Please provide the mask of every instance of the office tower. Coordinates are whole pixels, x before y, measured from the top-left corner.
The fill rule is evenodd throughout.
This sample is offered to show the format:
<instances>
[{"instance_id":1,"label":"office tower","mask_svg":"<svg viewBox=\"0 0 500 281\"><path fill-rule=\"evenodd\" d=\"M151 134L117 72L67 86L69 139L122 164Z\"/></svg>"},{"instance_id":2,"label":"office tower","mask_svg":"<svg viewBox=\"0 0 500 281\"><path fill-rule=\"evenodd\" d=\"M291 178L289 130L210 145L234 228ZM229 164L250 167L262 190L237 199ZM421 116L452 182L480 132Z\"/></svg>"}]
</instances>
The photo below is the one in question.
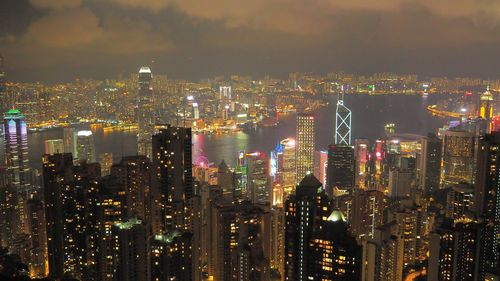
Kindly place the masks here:
<instances>
[{"instance_id":1,"label":"office tower","mask_svg":"<svg viewBox=\"0 0 500 281\"><path fill-rule=\"evenodd\" d=\"M327 164L328 158L328 151L315 151L314 164L314 170L313 174L325 187L326 183Z\"/></svg>"},{"instance_id":2,"label":"office tower","mask_svg":"<svg viewBox=\"0 0 500 281\"><path fill-rule=\"evenodd\" d=\"M308 246L313 242L312 238L315 230L320 229L332 212L331 204L322 188L322 184L311 174L304 177L296 189L295 194L290 195L285 204L285 280L308 280L308 277L313 278L314 272L310 272L311 259L313 250Z\"/></svg>"},{"instance_id":3,"label":"office tower","mask_svg":"<svg viewBox=\"0 0 500 281\"><path fill-rule=\"evenodd\" d=\"M127 221L116 223L112 228L112 236L114 237L113 252L113 265L114 269L113 280L128 281L146 281L150 280L148 245L147 240L149 236L146 225L139 219L132 218Z\"/></svg>"},{"instance_id":4,"label":"office tower","mask_svg":"<svg viewBox=\"0 0 500 281\"><path fill-rule=\"evenodd\" d=\"M444 221L430 236L430 244L428 281L441 281L484 280L481 276L481 259L478 255L480 252L480 243L484 229L481 225L474 222L462 222L454 224L450 221Z\"/></svg>"},{"instance_id":5,"label":"office tower","mask_svg":"<svg viewBox=\"0 0 500 281\"><path fill-rule=\"evenodd\" d=\"M347 224L344 219L342 213L335 209L328 218L323 227L314 231L310 240L309 249L310 247L309 268L306 280L344 280L342 281L360 280L361 262L361 248L357 243L355 238L349 233Z\"/></svg>"},{"instance_id":6,"label":"office tower","mask_svg":"<svg viewBox=\"0 0 500 281\"><path fill-rule=\"evenodd\" d=\"M150 223L152 221L151 212L151 172L150 168L151 164L149 159L145 156L137 155L139 156L130 156L124 157L118 164L111 166L111 176L115 179L117 184L121 185L120 189L125 191L126 218L130 218L134 217L139 219L146 223Z\"/></svg>"},{"instance_id":7,"label":"office tower","mask_svg":"<svg viewBox=\"0 0 500 281\"><path fill-rule=\"evenodd\" d=\"M63 139L52 139L50 140L45 140L44 143L44 150L45 154L49 154L50 155L58 153L64 153L64 144Z\"/></svg>"},{"instance_id":8,"label":"office tower","mask_svg":"<svg viewBox=\"0 0 500 281\"><path fill-rule=\"evenodd\" d=\"M136 118L138 125L138 132L137 136L138 148L138 154L147 156L151 159L152 158L151 137L154 133L155 116L154 111L154 101L152 83L152 76L151 69L146 66L142 66L139 71L138 76L138 86L137 107Z\"/></svg>"},{"instance_id":9,"label":"office tower","mask_svg":"<svg viewBox=\"0 0 500 281\"><path fill-rule=\"evenodd\" d=\"M152 236L151 245L151 280L155 281L172 280L193 280L192 275L192 251L191 247L192 243L192 234L188 233L182 233L175 231L165 235L156 235Z\"/></svg>"},{"instance_id":10,"label":"office tower","mask_svg":"<svg viewBox=\"0 0 500 281\"><path fill-rule=\"evenodd\" d=\"M387 201L386 197L382 191L374 190L364 190L358 189L353 192L352 196L352 205L348 220L352 234L360 241L365 240L369 238L373 238L375 230L377 227L381 226L384 221L384 211L387 205Z\"/></svg>"},{"instance_id":11,"label":"office tower","mask_svg":"<svg viewBox=\"0 0 500 281\"><path fill-rule=\"evenodd\" d=\"M248 178L247 182L248 186L247 196L252 203L257 204L265 204L270 202L271 196L271 182L269 172L269 160L266 154L259 152L255 152L251 153L247 153L245 157L247 168Z\"/></svg>"},{"instance_id":12,"label":"office tower","mask_svg":"<svg viewBox=\"0 0 500 281\"><path fill-rule=\"evenodd\" d=\"M481 95L480 100L480 109L479 116L484 119L486 120L487 126L486 133L490 133L491 131L491 122L493 117L494 111L494 101L493 96L489 89L489 85L486 91Z\"/></svg>"},{"instance_id":13,"label":"office tower","mask_svg":"<svg viewBox=\"0 0 500 281\"><path fill-rule=\"evenodd\" d=\"M394 224L388 224L375 229L373 238L368 240L363 243L363 248L361 278L362 281L403 281L403 265L404 243L400 236L397 235L394 230Z\"/></svg>"},{"instance_id":14,"label":"office tower","mask_svg":"<svg viewBox=\"0 0 500 281\"><path fill-rule=\"evenodd\" d=\"M376 187L386 187L388 184L388 172L389 174L388 156L386 142L380 139L375 142L371 157L370 170L370 185Z\"/></svg>"},{"instance_id":15,"label":"office tower","mask_svg":"<svg viewBox=\"0 0 500 281\"><path fill-rule=\"evenodd\" d=\"M190 201L193 196L194 186L192 172L192 152L191 129L167 125L159 131L160 132L152 137L152 149L154 157L152 163L152 193L154 200L159 200L158 204L154 201L152 205L159 206L160 210L161 232L169 231L175 229L189 230L191 225L190 218L191 218Z\"/></svg>"},{"instance_id":16,"label":"office tower","mask_svg":"<svg viewBox=\"0 0 500 281\"><path fill-rule=\"evenodd\" d=\"M389 181L388 192L389 190L388 197L409 197L410 195L414 179L414 174L410 171L403 169L392 167L389 172Z\"/></svg>"},{"instance_id":17,"label":"office tower","mask_svg":"<svg viewBox=\"0 0 500 281\"><path fill-rule=\"evenodd\" d=\"M479 140L476 179L474 190L474 207L476 215L484 221L486 229L481 247L481 256L482 258L479 277L483 278L487 272L492 273L494 269L500 267L500 191L498 184L500 180L500 167L499 163L500 155L500 133L495 133L486 135Z\"/></svg>"},{"instance_id":18,"label":"office tower","mask_svg":"<svg viewBox=\"0 0 500 281\"><path fill-rule=\"evenodd\" d=\"M452 220L463 219L472 206L473 202L473 198L474 192L472 185L464 184L459 184L451 187L451 188L448 192L447 197L446 212L446 216Z\"/></svg>"},{"instance_id":19,"label":"office tower","mask_svg":"<svg viewBox=\"0 0 500 281\"><path fill-rule=\"evenodd\" d=\"M222 100L231 100L231 86L220 86L219 89L219 99Z\"/></svg>"},{"instance_id":20,"label":"office tower","mask_svg":"<svg viewBox=\"0 0 500 281\"><path fill-rule=\"evenodd\" d=\"M352 146L336 145L330 145L328 151L327 175L327 179L326 188L329 195L331 195L334 188L343 189L352 189L354 186L355 171L354 170L355 167L354 150Z\"/></svg>"},{"instance_id":21,"label":"office tower","mask_svg":"<svg viewBox=\"0 0 500 281\"><path fill-rule=\"evenodd\" d=\"M421 150L418 169L419 173L418 178L421 190L423 190L427 194L431 194L439 189L441 169L441 155L442 143L440 139L434 134L427 134L429 135L421 140Z\"/></svg>"},{"instance_id":22,"label":"office tower","mask_svg":"<svg viewBox=\"0 0 500 281\"><path fill-rule=\"evenodd\" d=\"M370 155L369 146L369 141L366 139L356 139L354 144L355 166L355 181L354 186L361 188L367 188L367 180L368 175L367 174L369 170L368 168Z\"/></svg>"},{"instance_id":23,"label":"office tower","mask_svg":"<svg viewBox=\"0 0 500 281\"><path fill-rule=\"evenodd\" d=\"M193 119L197 120L198 119L200 118L199 110L199 106L197 102L193 102L192 107L193 105Z\"/></svg>"},{"instance_id":24,"label":"office tower","mask_svg":"<svg viewBox=\"0 0 500 281\"><path fill-rule=\"evenodd\" d=\"M2 222L2 226L0 229L0 240L1 246L7 248L11 248L12 242L14 237L18 234L19 230L19 214L17 210L17 190L15 186L11 184L11 178L9 170L6 166L0 166L0 221Z\"/></svg>"},{"instance_id":25,"label":"office tower","mask_svg":"<svg viewBox=\"0 0 500 281\"><path fill-rule=\"evenodd\" d=\"M95 147L94 138L92 132L89 130L81 130L83 131L78 131L77 136L77 153L76 158L80 161L85 161L89 163L92 163L96 161L95 152Z\"/></svg>"},{"instance_id":26,"label":"office tower","mask_svg":"<svg viewBox=\"0 0 500 281\"><path fill-rule=\"evenodd\" d=\"M389 123L385 125L384 128L386 135L390 135L395 133L396 129L396 127L394 123Z\"/></svg>"},{"instance_id":27,"label":"office tower","mask_svg":"<svg viewBox=\"0 0 500 281\"><path fill-rule=\"evenodd\" d=\"M491 129L491 133L500 131L500 115L497 115L492 118Z\"/></svg>"},{"instance_id":28,"label":"office tower","mask_svg":"<svg viewBox=\"0 0 500 281\"><path fill-rule=\"evenodd\" d=\"M71 153L76 159L77 153L77 132L75 128L68 127L64 127L66 128L63 128L63 135L64 149L64 153Z\"/></svg>"},{"instance_id":29,"label":"office tower","mask_svg":"<svg viewBox=\"0 0 500 281\"><path fill-rule=\"evenodd\" d=\"M343 94L338 96L336 111L336 117L335 122L336 120L335 131L335 136L334 140L336 145L344 145L348 146L351 145L351 119L352 117L351 110L344 105Z\"/></svg>"},{"instance_id":30,"label":"office tower","mask_svg":"<svg viewBox=\"0 0 500 281\"><path fill-rule=\"evenodd\" d=\"M461 130L449 130L443 132L443 139L441 181L442 187L447 187L463 182L472 184L474 180L475 160L476 136L472 133Z\"/></svg>"},{"instance_id":31,"label":"office tower","mask_svg":"<svg viewBox=\"0 0 500 281\"><path fill-rule=\"evenodd\" d=\"M12 186L13 194L16 206L9 220L13 221L12 225L16 228L13 233L20 235L29 231L26 209L26 204L31 186L29 179L30 175L28 152L28 141L27 126L24 115L17 109L10 109L4 116L3 129L4 135L5 163L7 168L7 172L9 176L9 182Z\"/></svg>"},{"instance_id":32,"label":"office tower","mask_svg":"<svg viewBox=\"0 0 500 281\"><path fill-rule=\"evenodd\" d=\"M108 152L104 153L99 154L99 163L101 167L101 174L102 176L106 176L110 174L112 165L113 165L113 154Z\"/></svg>"},{"instance_id":33,"label":"office tower","mask_svg":"<svg viewBox=\"0 0 500 281\"><path fill-rule=\"evenodd\" d=\"M282 146L282 155L281 168L282 182L281 184L284 191L285 196L291 194L295 191L295 187L297 182L297 176L296 172L297 170L296 166L297 162L296 153L296 142L293 138L288 138L281 141L280 143Z\"/></svg>"},{"instance_id":34,"label":"office tower","mask_svg":"<svg viewBox=\"0 0 500 281\"><path fill-rule=\"evenodd\" d=\"M314 116L311 114L301 113L297 114L296 135L296 180L299 181L305 177L308 174L312 173L314 169L314 156L315 134L315 127Z\"/></svg>"}]
</instances>

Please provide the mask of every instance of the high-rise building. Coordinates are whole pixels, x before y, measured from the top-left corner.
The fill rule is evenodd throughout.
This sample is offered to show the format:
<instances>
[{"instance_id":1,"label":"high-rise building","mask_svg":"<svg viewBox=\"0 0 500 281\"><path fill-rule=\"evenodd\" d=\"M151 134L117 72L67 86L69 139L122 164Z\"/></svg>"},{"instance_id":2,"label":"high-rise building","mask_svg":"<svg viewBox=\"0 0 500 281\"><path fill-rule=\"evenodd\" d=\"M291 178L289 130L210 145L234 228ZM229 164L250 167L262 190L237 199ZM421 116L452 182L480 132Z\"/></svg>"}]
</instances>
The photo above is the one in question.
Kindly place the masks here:
<instances>
[{"instance_id":1,"label":"high-rise building","mask_svg":"<svg viewBox=\"0 0 500 281\"><path fill-rule=\"evenodd\" d=\"M440 182L441 166L441 155L442 143L440 139L434 134L429 134L426 138L421 139L421 151L419 159L418 172L419 170L418 178L421 190L423 190L427 194L431 194L439 189Z\"/></svg>"},{"instance_id":2,"label":"high-rise building","mask_svg":"<svg viewBox=\"0 0 500 281\"><path fill-rule=\"evenodd\" d=\"M314 167L314 171L313 173L316 178L325 186L326 184L327 165L328 163L328 151L321 150L323 151L315 151L315 155L314 160L315 162Z\"/></svg>"},{"instance_id":3,"label":"high-rise building","mask_svg":"<svg viewBox=\"0 0 500 281\"><path fill-rule=\"evenodd\" d=\"M484 228L479 224L472 222L461 222L454 224L450 221L445 221L430 235L430 245L428 279L430 281L447 281L484 280L484 275L481 274L481 259L478 255L480 252L480 242L483 235Z\"/></svg>"},{"instance_id":4,"label":"high-rise building","mask_svg":"<svg viewBox=\"0 0 500 281\"><path fill-rule=\"evenodd\" d=\"M387 201L386 197L382 191L374 190L366 190L356 189L352 195L352 209L349 215L348 220L352 233L360 242L369 238L373 238L376 228L382 225L384 221L384 211L387 205Z\"/></svg>"},{"instance_id":5,"label":"high-rise building","mask_svg":"<svg viewBox=\"0 0 500 281\"><path fill-rule=\"evenodd\" d=\"M494 107L494 101L493 96L489 89L489 85L486 91L481 95L480 100L480 107L479 116L484 119L485 119L487 124L487 128L486 132L489 133L491 132L491 123L493 118L494 110L493 105Z\"/></svg>"},{"instance_id":6,"label":"high-rise building","mask_svg":"<svg viewBox=\"0 0 500 281\"><path fill-rule=\"evenodd\" d=\"M89 130L81 130L83 131L78 131L77 136L77 153L76 158L80 161L85 161L89 163L92 163L96 161L95 148L94 137L91 131Z\"/></svg>"},{"instance_id":7,"label":"high-rise building","mask_svg":"<svg viewBox=\"0 0 500 281\"><path fill-rule=\"evenodd\" d=\"M342 213L335 209L328 218L323 227L314 231L310 240L309 247L309 266L306 280L339 280L343 281L360 280L361 276L361 247L357 244L356 240L349 232L347 224L344 219Z\"/></svg>"},{"instance_id":8,"label":"high-rise building","mask_svg":"<svg viewBox=\"0 0 500 281\"><path fill-rule=\"evenodd\" d=\"M476 141L475 134L466 131L458 130L449 130L443 132L443 139L441 181L442 187L448 187L461 182L472 184L474 180Z\"/></svg>"},{"instance_id":9,"label":"high-rise building","mask_svg":"<svg viewBox=\"0 0 500 281\"><path fill-rule=\"evenodd\" d=\"M446 212L446 216L454 220L463 219L466 215L469 210L470 212L473 202L473 198L474 193L473 186L468 184L459 184L452 187L448 192L447 197Z\"/></svg>"},{"instance_id":10,"label":"high-rise building","mask_svg":"<svg viewBox=\"0 0 500 281\"><path fill-rule=\"evenodd\" d=\"M138 133L137 137L138 145L138 154L147 156L151 159L152 157L151 138L154 133L154 126L156 121L153 106L154 108L154 102L152 82L152 73L150 68L146 66L142 66L139 71L138 78L138 84L137 107L136 118L138 125Z\"/></svg>"},{"instance_id":11,"label":"high-rise building","mask_svg":"<svg viewBox=\"0 0 500 281\"><path fill-rule=\"evenodd\" d=\"M343 98L343 94L338 96L336 111L336 117L335 122L336 120L335 131L335 136L334 140L336 145L342 145L351 146L351 119L352 117L351 110L345 106Z\"/></svg>"},{"instance_id":12,"label":"high-rise building","mask_svg":"<svg viewBox=\"0 0 500 281\"><path fill-rule=\"evenodd\" d=\"M219 89L219 99L224 100L231 100L231 86L220 86Z\"/></svg>"},{"instance_id":13,"label":"high-rise building","mask_svg":"<svg viewBox=\"0 0 500 281\"><path fill-rule=\"evenodd\" d=\"M148 244L147 240L149 235L146 225L139 219L131 218L130 220L118 223L113 225L112 232L114 238L113 251L113 280L128 281L146 281L150 280L149 254Z\"/></svg>"},{"instance_id":14,"label":"high-rise building","mask_svg":"<svg viewBox=\"0 0 500 281\"><path fill-rule=\"evenodd\" d=\"M129 156L125 157L118 163L111 167L111 176L115 179L117 184L121 185L120 189L125 191L126 218L137 218L146 223L152 222L151 203L151 179L150 160L145 156L137 155L139 156Z\"/></svg>"},{"instance_id":15,"label":"high-rise building","mask_svg":"<svg viewBox=\"0 0 500 281\"><path fill-rule=\"evenodd\" d=\"M28 153L28 139L27 126L24 115L17 109L10 109L4 116L3 126L5 151L5 162L9 179L9 184L12 185L12 189L14 198L13 201L16 205L10 219L15 227L14 233L20 235L29 231L27 216L26 204L28 199L31 186L30 181L30 173Z\"/></svg>"},{"instance_id":16,"label":"high-rise building","mask_svg":"<svg viewBox=\"0 0 500 281\"><path fill-rule=\"evenodd\" d=\"M44 148L45 154L50 154L48 155L59 153L64 153L64 144L63 139L51 139L49 140L45 140L44 143Z\"/></svg>"},{"instance_id":17,"label":"high-rise building","mask_svg":"<svg viewBox=\"0 0 500 281\"><path fill-rule=\"evenodd\" d=\"M281 183L285 196L294 192L297 181L296 166L297 162L296 153L296 142L293 138L288 138L281 141L282 149L281 173L282 180Z\"/></svg>"},{"instance_id":18,"label":"high-rise building","mask_svg":"<svg viewBox=\"0 0 500 281\"><path fill-rule=\"evenodd\" d=\"M247 183L248 185L247 196L253 204L265 204L270 202L271 196L271 181L269 173L269 159L265 153L257 152L247 153L245 157L248 175Z\"/></svg>"},{"instance_id":19,"label":"high-rise building","mask_svg":"<svg viewBox=\"0 0 500 281\"><path fill-rule=\"evenodd\" d=\"M28 264L31 276L42 277L46 276L47 272L47 247L46 224L43 202L39 199L35 198L28 199L28 220L30 231L31 246L29 263Z\"/></svg>"},{"instance_id":20,"label":"high-rise building","mask_svg":"<svg viewBox=\"0 0 500 281\"><path fill-rule=\"evenodd\" d=\"M389 176L388 197L406 197L410 196L411 191L414 179L414 173L406 169L401 169L393 167L389 172Z\"/></svg>"},{"instance_id":21,"label":"high-rise building","mask_svg":"<svg viewBox=\"0 0 500 281\"><path fill-rule=\"evenodd\" d=\"M484 221L485 225L484 237L482 242L481 249L480 273L478 277L483 278L487 272L493 273L493 270L500 268L500 188L498 184L500 180L500 132L486 135L479 140L476 177L474 192L474 209L476 214Z\"/></svg>"},{"instance_id":22,"label":"high-rise building","mask_svg":"<svg viewBox=\"0 0 500 281\"><path fill-rule=\"evenodd\" d=\"M159 202L153 202L153 206L159 206L160 222L161 228L159 231L165 233L169 230L177 229L182 230L189 230L191 226L190 218L191 218L190 202L194 192L194 185L192 171L192 152L191 129L167 125L163 128L158 133L152 137L152 149L154 157L152 161L152 189L153 199Z\"/></svg>"},{"instance_id":23,"label":"high-rise building","mask_svg":"<svg viewBox=\"0 0 500 281\"><path fill-rule=\"evenodd\" d=\"M403 281L403 267L404 245L403 239L396 233L394 224L388 224L375 229L374 237L363 243L362 268L361 274L362 276L361 281Z\"/></svg>"},{"instance_id":24,"label":"high-rise building","mask_svg":"<svg viewBox=\"0 0 500 281\"><path fill-rule=\"evenodd\" d=\"M63 135L64 149L64 153L71 153L76 159L77 153L77 132L75 128L68 127L64 127L66 128L63 128Z\"/></svg>"},{"instance_id":25,"label":"high-rise building","mask_svg":"<svg viewBox=\"0 0 500 281\"><path fill-rule=\"evenodd\" d=\"M355 173L354 168L355 165L354 150L352 146L340 145L330 145L328 151L328 161L327 165L326 186L327 192L330 196L334 188L343 189L351 189L354 187Z\"/></svg>"},{"instance_id":26,"label":"high-rise building","mask_svg":"<svg viewBox=\"0 0 500 281\"><path fill-rule=\"evenodd\" d=\"M369 170L368 168L370 155L369 146L369 141L366 139L356 139L354 144L355 164L355 181L354 186L361 188L366 188L367 186L368 174Z\"/></svg>"},{"instance_id":27,"label":"high-rise building","mask_svg":"<svg viewBox=\"0 0 500 281\"><path fill-rule=\"evenodd\" d=\"M311 271L309 266L313 263L312 257L313 249L310 248L310 244L314 242L313 237L315 230L321 229L325 221L326 222L332 211L332 206L322 187L322 184L311 174L304 177L296 189L295 194L290 195L285 204L285 265L284 274L285 280L308 280L309 277L314 278L314 272ZM323 240L319 237L318 240Z\"/></svg>"},{"instance_id":28,"label":"high-rise building","mask_svg":"<svg viewBox=\"0 0 500 281\"><path fill-rule=\"evenodd\" d=\"M315 123L313 114L299 113L301 114L297 114L296 135L296 180L299 181L304 178L308 174L312 174L314 170L314 156L315 134Z\"/></svg>"}]
</instances>

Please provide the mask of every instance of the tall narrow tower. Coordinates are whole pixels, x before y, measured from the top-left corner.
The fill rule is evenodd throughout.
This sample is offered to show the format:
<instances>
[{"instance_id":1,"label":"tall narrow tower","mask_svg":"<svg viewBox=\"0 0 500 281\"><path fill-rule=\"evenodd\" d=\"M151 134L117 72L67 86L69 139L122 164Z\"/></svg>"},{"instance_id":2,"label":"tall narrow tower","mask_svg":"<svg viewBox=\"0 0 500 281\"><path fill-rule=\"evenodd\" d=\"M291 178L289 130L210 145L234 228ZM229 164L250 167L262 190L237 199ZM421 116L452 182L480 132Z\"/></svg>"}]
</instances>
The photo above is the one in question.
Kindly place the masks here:
<instances>
[{"instance_id":1,"label":"tall narrow tower","mask_svg":"<svg viewBox=\"0 0 500 281\"><path fill-rule=\"evenodd\" d=\"M340 145L351 145L351 110L344 105L343 94L338 96L336 111L336 116L335 139L335 144Z\"/></svg>"},{"instance_id":2,"label":"tall narrow tower","mask_svg":"<svg viewBox=\"0 0 500 281\"><path fill-rule=\"evenodd\" d=\"M312 114L304 113L297 114L296 135L296 181L299 182L307 175L312 173L314 169L314 154L315 132L315 126L314 117Z\"/></svg>"},{"instance_id":3,"label":"tall narrow tower","mask_svg":"<svg viewBox=\"0 0 500 281\"><path fill-rule=\"evenodd\" d=\"M154 127L155 119L153 105L152 73L150 67L144 66L140 68L138 76L138 86L137 107L136 118L138 125L138 154L148 156L151 160L151 139L154 132Z\"/></svg>"},{"instance_id":4,"label":"tall narrow tower","mask_svg":"<svg viewBox=\"0 0 500 281\"><path fill-rule=\"evenodd\" d=\"M491 133L491 123L493 116L493 105L494 101L493 100L493 96L488 86L486 91L481 95L480 100L480 111L479 113L480 117L481 117L487 121L487 133Z\"/></svg>"}]
</instances>

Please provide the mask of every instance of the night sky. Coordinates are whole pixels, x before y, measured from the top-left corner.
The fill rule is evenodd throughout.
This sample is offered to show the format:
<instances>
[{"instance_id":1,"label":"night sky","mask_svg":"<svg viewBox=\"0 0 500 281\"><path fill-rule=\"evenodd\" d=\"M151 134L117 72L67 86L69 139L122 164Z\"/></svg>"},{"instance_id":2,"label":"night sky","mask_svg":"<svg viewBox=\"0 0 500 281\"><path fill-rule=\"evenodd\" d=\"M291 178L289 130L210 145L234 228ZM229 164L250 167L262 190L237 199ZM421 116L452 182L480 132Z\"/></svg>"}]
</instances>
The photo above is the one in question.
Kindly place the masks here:
<instances>
[{"instance_id":1,"label":"night sky","mask_svg":"<svg viewBox=\"0 0 500 281\"><path fill-rule=\"evenodd\" d=\"M153 72L166 74L174 78L194 79L235 73L260 77L265 75L284 76L289 72L306 71L321 73L341 70L358 74L389 71L427 75L478 76L485 78L500 78L500 0L246 0L0 0L0 52L5 58L5 68L9 80L52 82L70 81L78 77L103 79L129 75L139 69L140 65L151 65Z\"/></svg>"}]
</instances>

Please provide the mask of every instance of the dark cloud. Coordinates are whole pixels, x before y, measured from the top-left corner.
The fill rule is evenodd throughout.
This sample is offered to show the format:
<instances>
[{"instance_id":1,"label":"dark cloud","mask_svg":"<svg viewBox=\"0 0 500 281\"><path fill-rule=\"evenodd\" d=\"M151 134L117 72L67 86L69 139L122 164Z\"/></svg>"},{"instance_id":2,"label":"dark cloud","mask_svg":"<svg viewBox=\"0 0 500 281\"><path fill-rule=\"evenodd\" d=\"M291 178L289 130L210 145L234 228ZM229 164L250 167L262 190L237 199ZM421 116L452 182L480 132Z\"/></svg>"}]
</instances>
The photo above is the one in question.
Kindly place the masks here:
<instances>
[{"instance_id":1,"label":"dark cloud","mask_svg":"<svg viewBox=\"0 0 500 281\"><path fill-rule=\"evenodd\" d=\"M282 75L294 71L324 72L338 70L366 73L378 71L393 71L434 75L462 74L500 77L499 55L495 52L500 46L500 2L493 0L353 0L349 1L331 0L262 0L244 1L222 0L205 1L193 0L63 0L59 1L43 0L22 1L4 0L2 12L5 16L0 33L0 51L6 59L9 76L16 80L40 80L57 81L85 77L104 78L134 72L142 64L152 64L154 71L175 77L192 78L234 73L257 75Z\"/></svg>"}]
</instances>

